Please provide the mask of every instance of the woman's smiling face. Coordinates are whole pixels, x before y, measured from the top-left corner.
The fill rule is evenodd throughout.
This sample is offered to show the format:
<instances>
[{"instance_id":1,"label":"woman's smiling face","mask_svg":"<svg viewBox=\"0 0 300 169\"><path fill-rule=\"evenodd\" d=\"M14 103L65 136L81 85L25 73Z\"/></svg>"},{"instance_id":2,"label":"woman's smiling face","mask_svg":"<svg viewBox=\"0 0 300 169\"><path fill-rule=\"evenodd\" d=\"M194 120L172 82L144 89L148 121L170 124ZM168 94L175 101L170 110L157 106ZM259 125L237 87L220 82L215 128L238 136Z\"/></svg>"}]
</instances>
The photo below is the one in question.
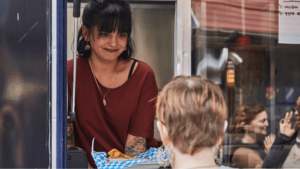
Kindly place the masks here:
<instances>
[{"instance_id":1,"label":"woman's smiling face","mask_svg":"<svg viewBox=\"0 0 300 169\"><path fill-rule=\"evenodd\" d=\"M111 61L117 59L120 55L120 54L126 50L127 42L127 37L128 37L127 33L118 33L118 29L117 29L113 32L99 32L95 26L92 33L90 33L87 37L87 41L91 42L90 43L91 49L91 54L96 56L103 60ZM87 28L83 28L83 34L84 32L85 34L84 29L86 29Z\"/></svg>"},{"instance_id":2,"label":"woman's smiling face","mask_svg":"<svg viewBox=\"0 0 300 169\"><path fill-rule=\"evenodd\" d=\"M251 133L253 133L261 135L266 135L267 133L267 128L269 125L267 119L268 117L266 111L263 111L261 112L255 116L255 118L249 123L251 124L245 125L248 127L245 127L246 132Z\"/></svg>"}]
</instances>

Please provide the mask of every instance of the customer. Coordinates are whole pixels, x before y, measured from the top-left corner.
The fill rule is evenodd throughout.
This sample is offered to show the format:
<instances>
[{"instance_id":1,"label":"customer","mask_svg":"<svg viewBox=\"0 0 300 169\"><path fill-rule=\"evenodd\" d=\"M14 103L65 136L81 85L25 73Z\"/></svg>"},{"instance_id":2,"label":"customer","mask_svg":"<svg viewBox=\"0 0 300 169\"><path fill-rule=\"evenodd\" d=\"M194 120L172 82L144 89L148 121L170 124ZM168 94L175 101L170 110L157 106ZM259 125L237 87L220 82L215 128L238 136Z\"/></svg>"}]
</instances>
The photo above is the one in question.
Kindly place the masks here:
<instances>
[{"instance_id":1,"label":"customer","mask_svg":"<svg viewBox=\"0 0 300 169\"><path fill-rule=\"evenodd\" d=\"M175 78L163 88L158 97L157 108L157 116L158 120L157 124L161 138L167 152L168 160L164 163L170 163L172 168L175 169L218 168L229 168L224 166L218 166L215 162L214 154L217 150L216 146L221 145L227 123L225 120L227 116L227 109L223 94L218 86L207 80L202 79L199 77L192 77L180 76Z\"/></svg>"},{"instance_id":2,"label":"customer","mask_svg":"<svg viewBox=\"0 0 300 169\"><path fill-rule=\"evenodd\" d=\"M267 120L268 117L264 107L262 104L245 104L239 108L234 114L232 118L232 127L230 131L232 135L233 140L231 152L232 156L230 161L231 161L232 166L240 168L261 168L263 164L263 160L265 157L268 150L264 150L263 145L258 145L258 140L267 134L268 121Z\"/></svg>"},{"instance_id":3,"label":"customer","mask_svg":"<svg viewBox=\"0 0 300 169\"><path fill-rule=\"evenodd\" d=\"M279 122L280 130L276 137L272 147L264 160L263 167L266 168L299 168L300 166L300 97L298 97L296 104L295 113L296 123L292 129L291 125L292 126L291 120L292 122L293 112L287 113L284 119L281 119L280 124Z\"/></svg>"}]
</instances>

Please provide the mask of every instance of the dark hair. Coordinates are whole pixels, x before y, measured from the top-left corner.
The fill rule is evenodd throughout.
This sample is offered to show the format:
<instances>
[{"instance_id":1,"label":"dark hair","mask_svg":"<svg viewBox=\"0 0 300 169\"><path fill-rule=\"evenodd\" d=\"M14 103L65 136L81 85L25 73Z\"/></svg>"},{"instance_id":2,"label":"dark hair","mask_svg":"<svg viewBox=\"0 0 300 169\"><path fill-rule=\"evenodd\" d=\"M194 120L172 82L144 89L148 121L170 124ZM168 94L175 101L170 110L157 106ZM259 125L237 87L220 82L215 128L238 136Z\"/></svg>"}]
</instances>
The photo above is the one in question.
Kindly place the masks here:
<instances>
[{"instance_id":1,"label":"dark hair","mask_svg":"<svg viewBox=\"0 0 300 169\"><path fill-rule=\"evenodd\" d=\"M261 104L245 104L238 108L236 112L234 114L232 118L231 128L230 129L230 133L237 134L241 133L245 133L245 131L243 127L239 125L243 122L246 124L244 125L250 124L253 119L260 113L264 111L265 111L265 107ZM237 142L239 138L236 138L236 140Z\"/></svg>"},{"instance_id":2,"label":"dark hair","mask_svg":"<svg viewBox=\"0 0 300 169\"><path fill-rule=\"evenodd\" d=\"M91 56L91 50L84 50L87 43L84 38L82 34L82 27L83 25L86 26L90 34L95 27L97 27L99 34L103 31L104 32L114 32L117 28L119 33L127 33L127 50L126 50L120 54L119 58L126 60L130 59L132 56L134 51L133 48L133 40L131 39L132 23L131 11L129 3L125 0L92 0L85 6L82 17L82 25L78 33L77 46L77 50L80 58L81 57L87 58Z\"/></svg>"}]
</instances>

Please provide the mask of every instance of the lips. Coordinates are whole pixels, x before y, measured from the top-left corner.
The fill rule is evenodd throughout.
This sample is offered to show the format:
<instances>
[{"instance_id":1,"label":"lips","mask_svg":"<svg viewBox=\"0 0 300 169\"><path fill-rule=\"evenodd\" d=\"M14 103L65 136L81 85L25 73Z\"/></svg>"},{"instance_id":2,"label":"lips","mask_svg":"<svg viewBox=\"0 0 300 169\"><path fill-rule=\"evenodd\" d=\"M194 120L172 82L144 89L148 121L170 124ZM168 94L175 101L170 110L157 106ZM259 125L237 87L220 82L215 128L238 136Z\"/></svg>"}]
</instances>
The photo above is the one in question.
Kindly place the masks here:
<instances>
[{"instance_id":1,"label":"lips","mask_svg":"<svg viewBox=\"0 0 300 169\"><path fill-rule=\"evenodd\" d=\"M110 53L114 53L118 51L120 49L109 49L105 48L106 51Z\"/></svg>"}]
</instances>

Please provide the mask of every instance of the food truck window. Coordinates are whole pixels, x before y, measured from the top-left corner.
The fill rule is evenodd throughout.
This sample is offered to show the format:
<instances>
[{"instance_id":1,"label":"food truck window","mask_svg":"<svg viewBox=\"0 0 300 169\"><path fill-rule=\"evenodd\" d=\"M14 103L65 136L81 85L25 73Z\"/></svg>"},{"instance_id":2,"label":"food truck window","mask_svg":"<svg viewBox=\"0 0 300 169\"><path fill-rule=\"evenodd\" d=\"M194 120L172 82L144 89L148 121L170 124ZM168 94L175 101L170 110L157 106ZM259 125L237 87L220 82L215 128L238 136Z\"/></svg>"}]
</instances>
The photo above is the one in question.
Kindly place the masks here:
<instances>
[{"instance_id":1,"label":"food truck window","mask_svg":"<svg viewBox=\"0 0 300 169\"><path fill-rule=\"evenodd\" d=\"M175 1L143 1L128 0L130 3L133 21L133 27L132 38L134 42L135 50L134 58L142 61L148 64L153 69L158 87L158 90L161 90L163 86L169 82L174 75L174 52L175 12ZM73 4L71 0L68 0L67 9L67 24L68 28L67 35L67 40L68 60L72 59L73 55L73 36ZM84 9L88 2L87 0L82 0L81 7L81 15ZM155 125L154 134L154 138L160 139L159 133L156 125ZM81 18L78 19L78 24L79 29L82 24ZM155 118L154 125L156 122Z\"/></svg>"},{"instance_id":2,"label":"food truck window","mask_svg":"<svg viewBox=\"0 0 300 169\"><path fill-rule=\"evenodd\" d=\"M261 153L261 159L263 160L264 145L263 142L266 136L270 135L271 133L276 134L279 130L279 123L280 119L284 118L286 113L292 110L296 105L296 101L300 94L300 54L299 45L300 29L295 28L300 25L300 3L290 2L278 0L266 0L262 1L252 0L208 0L191 0L192 16L192 44L191 67L193 75L198 75L211 80L221 86L226 96L228 108L228 118L229 124L224 143L224 154L225 164L232 165L232 156L234 152L234 147L239 148L245 135L257 132L253 144L257 145L257 152ZM261 131L254 131L245 128L245 126L256 127L255 124L243 123L234 123L234 118L239 118L233 114L247 104L251 104L243 109L250 109L259 104L263 105L265 109L267 118L264 127L259 128ZM233 132L239 128L242 128L243 132Z\"/></svg>"}]
</instances>

